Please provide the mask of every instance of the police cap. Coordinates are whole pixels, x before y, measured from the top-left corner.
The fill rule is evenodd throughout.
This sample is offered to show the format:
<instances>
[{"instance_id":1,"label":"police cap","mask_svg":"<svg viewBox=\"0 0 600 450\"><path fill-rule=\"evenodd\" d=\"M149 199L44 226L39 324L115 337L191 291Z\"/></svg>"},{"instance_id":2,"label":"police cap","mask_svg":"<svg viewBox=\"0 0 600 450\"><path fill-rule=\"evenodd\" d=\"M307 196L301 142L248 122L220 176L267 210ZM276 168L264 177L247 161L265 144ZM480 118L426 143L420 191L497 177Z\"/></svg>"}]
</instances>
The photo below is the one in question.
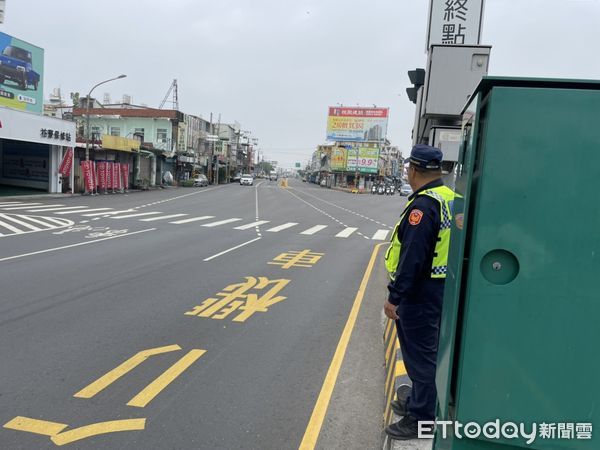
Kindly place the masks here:
<instances>
[{"instance_id":1,"label":"police cap","mask_svg":"<svg viewBox=\"0 0 600 450\"><path fill-rule=\"evenodd\" d=\"M409 160L412 165L428 170L437 170L441 168L441 162L443 158L443 154L441 150L435 147L423 144L417 144L412 148Z\"/></svg>"}]
</instances>

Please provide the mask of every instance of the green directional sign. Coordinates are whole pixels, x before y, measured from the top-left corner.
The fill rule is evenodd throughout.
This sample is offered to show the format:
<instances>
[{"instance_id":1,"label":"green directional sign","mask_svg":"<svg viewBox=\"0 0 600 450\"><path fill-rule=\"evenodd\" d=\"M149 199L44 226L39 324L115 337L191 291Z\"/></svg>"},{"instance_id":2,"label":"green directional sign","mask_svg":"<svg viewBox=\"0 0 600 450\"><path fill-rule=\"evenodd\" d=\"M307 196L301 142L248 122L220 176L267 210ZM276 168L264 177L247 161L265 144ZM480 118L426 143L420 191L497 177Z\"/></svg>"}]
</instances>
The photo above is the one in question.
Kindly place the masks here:
<instances>
[{"instance_id":1,"label":"green directional sign","mask_svg":"<svg viewBox=\"0 0 600 450\"><path fill-rule=\"evenodd\" d=\"M296 168L300 168L301 167L301 163L300 162L296 162L295 165Z\"/></svg>"}]
</instances>

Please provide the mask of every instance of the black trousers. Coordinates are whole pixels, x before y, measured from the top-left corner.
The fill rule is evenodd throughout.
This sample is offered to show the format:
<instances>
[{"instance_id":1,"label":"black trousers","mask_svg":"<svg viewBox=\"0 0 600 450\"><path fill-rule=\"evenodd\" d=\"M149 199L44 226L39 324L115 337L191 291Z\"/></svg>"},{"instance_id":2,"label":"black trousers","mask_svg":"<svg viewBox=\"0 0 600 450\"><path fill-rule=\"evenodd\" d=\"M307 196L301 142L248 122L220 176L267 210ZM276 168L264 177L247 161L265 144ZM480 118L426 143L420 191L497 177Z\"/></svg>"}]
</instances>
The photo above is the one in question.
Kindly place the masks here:
<instances>
[{"instance_id":1,"label":"black trousers","mask_svg":"<svg viewBox=\"0 0 600 450\"><path fill-rule=\"evenodd\" d=\"M435 420L435 415L437 396L435 381L443 290L443 283L434 283L430 289L425 288L420 290L424 295L421 301L403 303L396 308L400 320L396 320L396 326L404 363L408 375L412 382L412 390L407 402L407 414L419 420Z\"/></svg>"}]
</instances>

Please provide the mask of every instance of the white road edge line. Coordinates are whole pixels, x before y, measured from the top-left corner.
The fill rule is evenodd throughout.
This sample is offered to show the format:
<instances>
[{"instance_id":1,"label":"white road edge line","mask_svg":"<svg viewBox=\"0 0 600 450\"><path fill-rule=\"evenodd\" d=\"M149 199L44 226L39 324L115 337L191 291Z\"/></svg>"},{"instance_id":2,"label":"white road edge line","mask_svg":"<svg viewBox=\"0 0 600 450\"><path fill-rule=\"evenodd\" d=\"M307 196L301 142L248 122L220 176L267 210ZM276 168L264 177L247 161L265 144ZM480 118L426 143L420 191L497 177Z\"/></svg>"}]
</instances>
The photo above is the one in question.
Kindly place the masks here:
<instances>
[{"instance_id":1,"label":"white road edge line","mask_svg":"<svg viewBox=\"0 0 600 450\"><path fill-rule=\"evenodd\" d=\"M2 258L0 258L0 262L16 259L28 256L51 252L69 248L92 244L98 242L108 240L115 239L146 232L151 231L157 230L157 228L153 228L129 233L115 236L88 241L49 249L33 252Z\"/></svg>"},{"instance_id":2,"label":"white road edge line","mask_svg":"<svg viewBox=\"0 0 600 450\"><path fill-rule=\"evenodd\" d=\"M225 254L237 249L261 239L261 236L256 238L229 249L214 255L203 260L205 262L209 261Z\"/></svg>"}]
</instances>

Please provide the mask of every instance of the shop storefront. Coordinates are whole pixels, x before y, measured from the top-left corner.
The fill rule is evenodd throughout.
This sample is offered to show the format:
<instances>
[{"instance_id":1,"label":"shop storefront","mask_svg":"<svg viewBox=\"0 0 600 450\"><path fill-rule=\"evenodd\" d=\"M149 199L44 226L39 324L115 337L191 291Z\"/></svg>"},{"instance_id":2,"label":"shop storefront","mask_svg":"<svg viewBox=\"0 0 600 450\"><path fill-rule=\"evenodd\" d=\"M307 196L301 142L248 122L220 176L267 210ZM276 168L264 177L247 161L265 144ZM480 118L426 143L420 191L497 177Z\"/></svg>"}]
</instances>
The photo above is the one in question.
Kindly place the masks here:
<instances>
[{"instance_id":1,"label":"shop storefront","mask_svg":"<svg viewBox=\"0 0 600 450\"><path fill-rule=\"evenodd\" d=\"M59 167L68 148L75 146L75 123L55 118L40 115L33 113L0 107L0 192L11 193L33 193L38 192L57 193L66 192L69 184L73 182L59 174Z\"/></svg>"}]
</instances>

